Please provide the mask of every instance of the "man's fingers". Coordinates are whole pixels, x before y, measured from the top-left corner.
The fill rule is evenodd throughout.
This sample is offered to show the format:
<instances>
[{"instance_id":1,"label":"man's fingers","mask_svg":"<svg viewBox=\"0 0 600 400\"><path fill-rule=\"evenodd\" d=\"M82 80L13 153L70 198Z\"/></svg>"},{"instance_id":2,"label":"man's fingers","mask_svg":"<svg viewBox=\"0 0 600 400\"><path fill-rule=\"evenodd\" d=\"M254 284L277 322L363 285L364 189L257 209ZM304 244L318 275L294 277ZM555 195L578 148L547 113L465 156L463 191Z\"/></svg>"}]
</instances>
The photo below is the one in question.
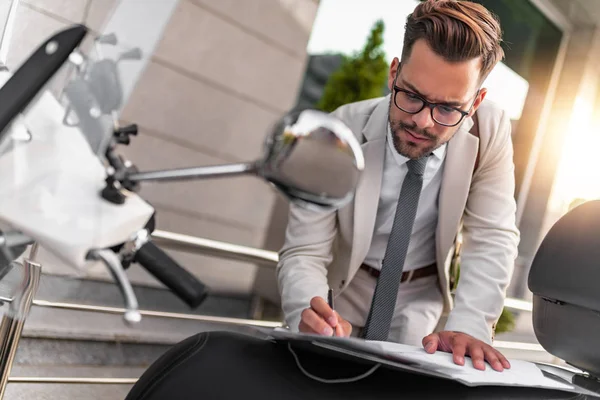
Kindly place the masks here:
<instances>
[{"instance_id":1,"label":"man's fingers","mask_svg":"<svg viewBox=\"0 0 600 400\"><path fill-rule=\"evenodd\" d=\"M315 332L312 328L302 321L301 321L299 325L299 331L303 333L310 333L315 334L318 332Z\"/></svg>"},{"instance_id":2,"label":"man's fingers","mask_svg":"<svg viewBox=\"0 0 600 400\"><path fill-rule=\"evenodd\" d=\"M343 321L343 323L337 326L341 326L343 331L343 332L342 336L345 337L350 337L350 336L352 332L352 327L350 323L346 321Z\"/></svg>"},{"instance_id":3,"label":"man's fingers","mask_svg":"<svg viewBox=\"0 0 600 400\"><path fill-rule=\"evenodd\" d=\"M497 351L497 355L502 365L505 369L510 369L511 367L510 363L502 353L498 352Z\"/></svg>"},{"instance_id":4,"label":"man's fingers","mask_svg":"<svg viewBox=\"0 0 600 400\"><path fill-rule=\"evenodd\" d=\"M503 354L491 346L466 334L448 331L443 331L423 338L423 342L424 348L437 337L437 347L439 351L452 352L454 363L458 365L465 365L465 356L469 356L474 368L480 370L485 370L487 361L494 370L501 372L505 369L510 369L510 364Z\"/></svg>"},{"instance_id":5,"label":"man's fingers","mask_svg":"<svg viewBox=\"0 0 600 400\"><path fill-rule=\"evenodd\" d=\"M469 347L469 354L471 358L472 362L474 368L480 370L485 370L484 351L483 347L482 347L481 343L476 342L472 342Z\"/></svg>"},{"instance_id":6,"label":"man's fingers","mask_svg":"<svg viewBox=\"0 0 600 400\"><path fill-rule=\"evenodd\" d=\"M342 318L336 310L335 313L338 321L338 325L335 327L336 335L337 336L345 337L349 337L352 331L352 327L350 323Z\"/></svg>"},{"instance_id":7,"label":"man's fingers","mask_svg":"<svg viewBox=\"0 0 600 400\"><path fill-rule=\"evenodd\" d=\"M321 297L312 297L310 304L310 307L319 315L333 328L337 326L339 322L335 312L331 309L326 301Z\"/></svg>"},{"instance_id":8,"label":"man's fingers","mask_svg":"<svg viewBox=\"0 0 600 400\"><path fill-rule=\"evenodd\" d=\"M334 336L341 337L345 337L345 335L344 330L341 324L338 324L334 329Z\"/></svg>"},{"instance_id":9,"label":"man's fingers","mask_svg":"<svg viewBox=\"0 0 600 400\"><path fill-rule=\"evenodd\" d=\"M422 343L425 350L429 353L433 353L437 350L439 341L439 335L434 333L429 335L424 338L423 337Z\"/></svg>"},{"instance_id":10,"label":"man's fingers","mask_svg":"<svg viewBox=\"0 0 600 400\"><path fill-rule=\"evenodd\" d=\"M305 309L302 313L301 322L299 328L301 332L314 333L329 336L333 335L343 337L349 337L351 333L352 329L351 325L340 316L336 311L332 310L324 299L320 297L314 297L310 303L310 308Z\"/></svg>"},{"instance_id":11,"label":"man's fingers","mask_svg":"<svg viewBox=\"0 0 600 400\"><path fill-rule=\"evenodd\" d=\"M317 332L311 327L302 321L301 321L299 325L299 331L303 333L315 334L322 335L322 333Z\"/></svg>"},{"instance_id":12,"label":"man's fingers","mask_svg":"<svg viewBox=\"0 0 600 400\"><path fill-rule=\"evenodd\" d=\"M467 339L461 336L457 336L455 340L452 343L452 347L453 359L456 364L460 365L464 365L465 361L464 357L466 353L467 347Z\"/></svg>"},{"instance_id":13,"label":"man's fingers","mask_svg":"<svg viewBox=\"0 0 600 400\"><path fill-rule=\"evenodd\" d=\"M317 314L313 309L307 308L302 312L301 325L303 323L311 330L315 333L322 335L331 336L333 335L333 328L324 321L322 317Z\"/></svg>"},{"instance_id":14,"label":"man's fingers","mask_svg":"<svg viewBox=\"0 0 600 400\"><path fill-rule=\"evenodd\" d=\"M486 359L493 369L497 371L502 372L506 368L510 368L510 364L502 354L498 351L491 347L488 347L485 351L485 355Z\"/></svg>"}]
</instances>

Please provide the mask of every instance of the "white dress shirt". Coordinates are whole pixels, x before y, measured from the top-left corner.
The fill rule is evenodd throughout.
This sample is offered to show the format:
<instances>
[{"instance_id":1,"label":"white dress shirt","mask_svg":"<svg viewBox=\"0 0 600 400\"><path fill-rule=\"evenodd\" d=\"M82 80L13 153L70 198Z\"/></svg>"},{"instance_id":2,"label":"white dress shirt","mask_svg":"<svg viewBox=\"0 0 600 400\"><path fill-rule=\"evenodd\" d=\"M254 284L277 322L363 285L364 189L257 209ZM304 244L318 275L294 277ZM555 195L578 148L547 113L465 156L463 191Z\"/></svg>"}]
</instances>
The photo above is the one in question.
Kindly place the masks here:
<instances>
[{"instance_id":1,"label":"white dress shirt","mask_svg":"<svg viewBox=\"0 0 600 400\"><path fill-rule=\"evenodd\" d=\"M404 271L416 269L435 263L436 259L435 233L437 225L438 213L438 195L440 190L446 149L446 143L433 152L427 163L423 178L423 186L418 206L404 267ZM364 263L376 269L381 269L382 262L393 223L397 204L403 181L408 171L406 163L409 159L399 154L394 147L390 129L388 124L387 143L384 164L382 183L373 237Z\"/></svg>"}]
</instances>

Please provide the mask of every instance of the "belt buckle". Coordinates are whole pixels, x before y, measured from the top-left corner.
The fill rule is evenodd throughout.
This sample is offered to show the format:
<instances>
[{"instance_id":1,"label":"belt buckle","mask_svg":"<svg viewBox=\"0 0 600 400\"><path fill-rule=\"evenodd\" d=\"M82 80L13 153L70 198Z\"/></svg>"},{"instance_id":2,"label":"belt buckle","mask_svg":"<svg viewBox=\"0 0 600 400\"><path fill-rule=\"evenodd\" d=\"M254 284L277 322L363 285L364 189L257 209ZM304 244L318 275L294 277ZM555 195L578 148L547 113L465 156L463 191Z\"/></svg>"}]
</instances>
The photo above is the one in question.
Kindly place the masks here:
<instances>
[{"instance_id":1,"label":"belt buckle","mask_svg":"<svg viewBox=\"0 0 600 400\"><path fill-rule=\"evenodd\" d=\"M414 272L416 270L412 269L407 272L407 279L404 281L407 283L411 282L412 278L413 278Z\"/></svg>"}]
</instances>

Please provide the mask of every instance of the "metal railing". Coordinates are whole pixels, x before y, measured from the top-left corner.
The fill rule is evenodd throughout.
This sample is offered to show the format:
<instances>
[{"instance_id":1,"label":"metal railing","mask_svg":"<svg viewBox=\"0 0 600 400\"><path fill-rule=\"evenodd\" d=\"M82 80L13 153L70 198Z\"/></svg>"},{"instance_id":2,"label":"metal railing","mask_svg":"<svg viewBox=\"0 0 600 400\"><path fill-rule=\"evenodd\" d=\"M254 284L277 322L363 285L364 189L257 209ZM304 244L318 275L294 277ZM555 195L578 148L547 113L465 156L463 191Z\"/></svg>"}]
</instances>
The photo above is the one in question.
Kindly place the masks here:
<instances>
[{"instance_id":1,"label":"metal railing","mask_svg":"<svg viewBox=\"0 0 600 400\"><path fill-rule=\"evenodd\" d=\"M152 234L154 242L158 245L168 249L203 255L209 255L225 259L249 262L265 267L274 268L278 261L278 254L275 252L218 241L164 231L157 230ZM228 324L254 326L274 328L283 326L281 322L211 316L146 310L140 310L141 315L149 317L166 318ZM6 376L5 383L46 383L69 384L133 384L137 383L137 378L52 377L20 377ZM33 299L30 304L34 306L67 310L94 312L124 315L125 308L48 301L39 299ZM544 352L545 350L538 344L503 341L494 343L497 348L501 348L529 351ZM506 307L522 311L532 312L532 306L530 302L517 299L507 298L505 302ZM20 299L0 298L1 302L10 303L10 306L17 305L14 300L20 301ZM11 362L16 350L16 342L10 348Z\"/></svg>"},{"instance_id":2,"label":"metal railing","mask_svg":"<svg viewBox=\"0 0 600 400\"><path fill-rule=\"evenodd\" d=\"M237 318L224 317L179 313L145 310L138 310L142 316L175 319L228 324L233 325L243 325L272 328L281 327L283 323L277 322ZM102 313L122 315L126 312L125 308L92 305L55 302L33 299L33 306L76 311L98 312Z\"/></svg>"},{"instance_id":3,"label":"metal railing","mask_svg":"<svg viewBox=\"0 0 600 400\"><path fill-rule=\"evenodd\" d=\"M279 258L276 252L259 249L213 240L158 230L155 230L152 234L152 238L155 243L160 246L175 250L204 255L209 255L231 260L250 262L254 262L264 266L275 267Z\"/></svg>"},{"instance_id":4,"label":"metal railing","mask_svg":"<svg viewBox=\"0 0 600 400\"><path fill-rule=\"evenodd\" d=\"M226 242L218 241L186 235L157 230L152 235L153 239L157 245L174 250L204 255L210 255L226 259L249 262L253 262L263 266L275 268L278 262L278 253L261 249L231 244ZM505 298L505 307L515 310L530 312L532 311L532 303L524 300L512 298Z\"/></svg>"}]
</instances>

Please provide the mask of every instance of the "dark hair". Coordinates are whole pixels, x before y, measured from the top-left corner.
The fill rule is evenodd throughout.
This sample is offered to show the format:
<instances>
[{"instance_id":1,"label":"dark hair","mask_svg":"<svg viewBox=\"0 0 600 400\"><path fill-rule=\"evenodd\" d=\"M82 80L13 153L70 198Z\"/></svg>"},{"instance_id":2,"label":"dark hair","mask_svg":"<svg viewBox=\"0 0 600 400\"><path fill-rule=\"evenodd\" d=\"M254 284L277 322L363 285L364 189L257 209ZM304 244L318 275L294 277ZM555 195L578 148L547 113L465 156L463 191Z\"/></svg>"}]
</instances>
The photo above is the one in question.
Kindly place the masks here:
<instances>
[{"instance_id":1,"label":"dark hair","mask_svg":"<svg viewBox=\"0 0 600 400\"><path fill-rule=\"evenodd\" d=\"M430 48L437 54L450 62L465 61L480 57L482 64L480 76L482 81L504 56L504 52L500 44L502 40L502 31L497 17L481 5L470 1L446 0L426 0L417 6L412 14L408 16L405 28L405 34L402 61L408 60L414 44L418 39L425 39Z\"/></svg>"}]
</instances>

